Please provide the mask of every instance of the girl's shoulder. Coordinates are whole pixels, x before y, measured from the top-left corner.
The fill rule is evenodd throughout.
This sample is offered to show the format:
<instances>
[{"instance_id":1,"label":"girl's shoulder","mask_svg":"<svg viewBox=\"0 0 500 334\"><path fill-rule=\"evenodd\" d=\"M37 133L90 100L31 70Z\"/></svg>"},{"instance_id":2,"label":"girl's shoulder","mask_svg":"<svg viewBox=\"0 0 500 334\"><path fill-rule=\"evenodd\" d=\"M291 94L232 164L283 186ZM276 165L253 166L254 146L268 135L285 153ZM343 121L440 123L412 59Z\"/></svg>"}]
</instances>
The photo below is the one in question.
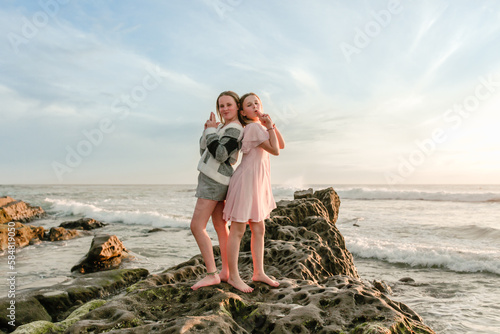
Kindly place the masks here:
<instances>
[{"instance_id":1,"label":"girl's shoulder","mask_svg":"<svg viewBox=\"0 0 500 334\"><path fill-rule=\"evenodd\" d=\"M232 122L227 124L226 124L219 128L218 127L217 133L221 136L227 136L232 137L238 140L239 142L242 138L244 133L244 129L240 122Z\"/></svg>"},{"instance_id":2,"label":"girl's shoulder","mask_svg":"<svg viewBox=\"0 0 500 334\"><path fill-rule=\"evenodd\" d=\"M244 135L243 139L244 141L253 142L258 142L260 143L268 139L269 139L269 135L264 126L263 126L259 123L254 122L246 125L244 131Z\"/></svg>"},{"instance_id":3,"label":"girl's shoulder","mask_svg":"<svg viewBox=\"0 0 500 334\"><path fill-rule=\"evenodd\" d=\"M231 122L227 124L224 125L222 124L219 125L220 127L225 129L230 128L235 128L241 130L243 130L243 127L239 121L234 121L236 122Z\"/></svg>"},{"instance_id":4,"label":"girl's shoulder","mask_svg":"<svg viewBox=\"0 0 500 334\"><path fill-rule=\"evenodd\" d=\"M252 123L248 123L245 127L245 132L256 131L265 131L265 128L260 123L256 122L250 122Z\"/></svg>"}]
</instances>

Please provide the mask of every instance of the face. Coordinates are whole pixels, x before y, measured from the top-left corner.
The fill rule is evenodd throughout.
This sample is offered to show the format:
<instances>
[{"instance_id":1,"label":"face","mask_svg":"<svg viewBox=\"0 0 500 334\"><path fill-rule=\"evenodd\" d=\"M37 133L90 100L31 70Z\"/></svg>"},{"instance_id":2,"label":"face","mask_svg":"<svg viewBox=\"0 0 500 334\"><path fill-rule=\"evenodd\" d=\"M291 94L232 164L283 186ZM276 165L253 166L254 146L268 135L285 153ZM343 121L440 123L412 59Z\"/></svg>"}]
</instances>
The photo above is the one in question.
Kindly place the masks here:
<instances>
[{"instance_id":1,"label":"face","mask_svg":"<svg viewBox=\"0 0 500 334\"><path fill-rule=\"evenodd\" d=\"M246 98L245 99L242 104L242 115L248 118L249 119L255 120L258 118L259 114L262 114L262 107L260 99L257 96L251 95Z\"/></svg>"},{"instance_id":2,"label":"face","mask_svg":"<svg viewBox=\"0 0 500 334\"><path fill-rule=\"evenodd\" d=\"M231 122L237 119L238 107L238 106L233 97L224 95L219 98L218 103L218 108L221 115L224 119L226 124L227 123Z\"/></svg>"}]
</instances>

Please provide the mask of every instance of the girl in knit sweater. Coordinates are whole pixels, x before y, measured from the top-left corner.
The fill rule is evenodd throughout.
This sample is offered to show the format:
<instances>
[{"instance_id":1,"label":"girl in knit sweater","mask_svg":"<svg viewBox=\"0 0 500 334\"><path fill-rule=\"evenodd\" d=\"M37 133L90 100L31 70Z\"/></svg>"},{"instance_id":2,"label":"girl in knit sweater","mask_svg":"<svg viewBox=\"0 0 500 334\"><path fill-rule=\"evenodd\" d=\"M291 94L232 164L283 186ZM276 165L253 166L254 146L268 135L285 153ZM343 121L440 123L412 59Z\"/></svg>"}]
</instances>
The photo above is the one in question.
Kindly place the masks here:
<instances>
[{"instance_id":1,"label":"girl in knit sweater","mask_svg":"<svg viewBox=\"0 0 500 334\"><path fill-rule=\"evenodd\" d=\"M227 222L222 219L222 214L230 177L233 173L233 165L237 160L243 134L243 129L239 119L239 97L235 92L226 91L221 93L217 99L216 108L222 123L217 123L213 112L205 124L205 128L200 141L200 148L201 158L198 165L199 174L196 194L197 200L190 226L193 235L199 247L205 263L207 274L204 278L192 286L193 290L206 286L218 284L222 281L227 281L229 277L226 246L229 233ZM210 215L218 237L222 263L222 269L219 275L215 262L211 241L206 229Z\"/></svg>"}]
</instances>

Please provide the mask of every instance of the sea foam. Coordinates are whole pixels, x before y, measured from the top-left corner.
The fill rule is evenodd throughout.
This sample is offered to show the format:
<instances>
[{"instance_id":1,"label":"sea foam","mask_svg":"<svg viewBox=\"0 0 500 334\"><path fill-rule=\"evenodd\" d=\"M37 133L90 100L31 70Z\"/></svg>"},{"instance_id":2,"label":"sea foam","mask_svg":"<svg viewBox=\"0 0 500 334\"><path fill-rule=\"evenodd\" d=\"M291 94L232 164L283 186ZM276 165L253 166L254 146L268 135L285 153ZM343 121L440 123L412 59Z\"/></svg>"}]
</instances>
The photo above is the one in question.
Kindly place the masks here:
<instances>
[{"instance_id":1,"label":"sea foam","mask_svg":"<svg viewBox=\"0 0 500 334\"><path fill-rule=\"evenodd\" d=\"M72 200L62 199L57 199L45 198L45 201L51 204L50 212L60 217L69 216L80 216L92 218L106 222L122 223L132 225L140 225L158 227L168 227L189 228L189 220L185 217L174 216L160 213L156 211L122 210L114 210L101 208L93 204L84 203Z\"/></svg>"},{"instance_id":2,"label":"sea foam","mask_svg":"<svg viewBox=\"0 0 500 334\"><path fill-rule=\"evenodd\" d=\"M437 245L428 245L406 242L403 240L398 241L380 240L376 240L363 237L352 237L345 241L347 249L356 256L381 260L393 263L405 264L413 267L418 266L432 268L444 268L452 271L461 272L488 272L500 275L500 251L492 249L481 249L463 248L451 246Z\"/></svg>"},{"instance_id":3,"label":"sea foam","mask_svg":"<svg viewBox=\"0 0 500 334\"><path fill-rule=\"evenodd\" d=\"M385 188L380 188L374 189L366 187L352 187L354 188L336 189L341 199L372 200L411 200L434 201L472 202L500 202L500 192L480 191L434 191L410 190L406 189L402 190Z\"/></svg>"}]
</instances>

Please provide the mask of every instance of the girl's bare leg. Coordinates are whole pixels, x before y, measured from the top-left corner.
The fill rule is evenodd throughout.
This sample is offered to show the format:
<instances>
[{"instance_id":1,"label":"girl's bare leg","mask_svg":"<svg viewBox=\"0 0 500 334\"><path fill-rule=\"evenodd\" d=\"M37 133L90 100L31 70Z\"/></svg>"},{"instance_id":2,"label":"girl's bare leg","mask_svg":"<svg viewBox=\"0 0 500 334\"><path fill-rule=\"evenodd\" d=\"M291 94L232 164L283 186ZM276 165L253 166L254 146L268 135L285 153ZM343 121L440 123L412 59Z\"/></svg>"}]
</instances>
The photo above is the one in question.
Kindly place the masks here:
<instances>
[{"instance_id":1,"label":"girl's bare leg","mask_svg":"<svg viewBox=\"0 0 500 334\"><path fill-rule=\"evenodd\" d=\"M222 269L219 275L221 281L227 282L229 275L228 263L227 254L227 244L229 235L229 231L227 222L223 220L223 216L224 202L218 202L212 214L212 220L216 231L218 236L220 252L221 253Z\"/></svg>"},{"instance_id":2,"label":"girl's bare leg","mask_svg":"<svg viewBox=\"0 0 500 334\"><path fill-rule=\"evenodd\" d=\"M264 245L265 225L263 221L258 222L250 222L250 228L252 233L251 238L251 247L254 270L252 281L258 281L263 282L273 287L279 287L279 282L273 280L265 274L264 267Z\"/></svg>"},{"instance_id":3,"label":"girl's bare leg","mask_svg":"<svg viewBox=\"0 0 500 334\"><path fill-rule=\"evenodd\" d=\"M211 200L198 198L190 225L192 233L199 247L206 266L207 273L212 273L214 274L209 274L190 288L196 290L201 287L219 284L220 280L215 263L212 245L210 238L206 230L207 223L218 202Z\"/></svg>"},{"instance_id":4,"label":"girl's bare leg","mask_svg":"<svg viewBox=\"0 0 500 334\"><path fill-rule=\"evenodd\" d=\"M238 261L240 246L241 239L246 229L246 224L242 223L232 222L229 235L227 246L228 259L229 273L229 278L227 282L235 288L243 292L248 293L252 292L254 290L244 282L241 278L239 274L238 265Z\"/></svg>"}]
</instances>

